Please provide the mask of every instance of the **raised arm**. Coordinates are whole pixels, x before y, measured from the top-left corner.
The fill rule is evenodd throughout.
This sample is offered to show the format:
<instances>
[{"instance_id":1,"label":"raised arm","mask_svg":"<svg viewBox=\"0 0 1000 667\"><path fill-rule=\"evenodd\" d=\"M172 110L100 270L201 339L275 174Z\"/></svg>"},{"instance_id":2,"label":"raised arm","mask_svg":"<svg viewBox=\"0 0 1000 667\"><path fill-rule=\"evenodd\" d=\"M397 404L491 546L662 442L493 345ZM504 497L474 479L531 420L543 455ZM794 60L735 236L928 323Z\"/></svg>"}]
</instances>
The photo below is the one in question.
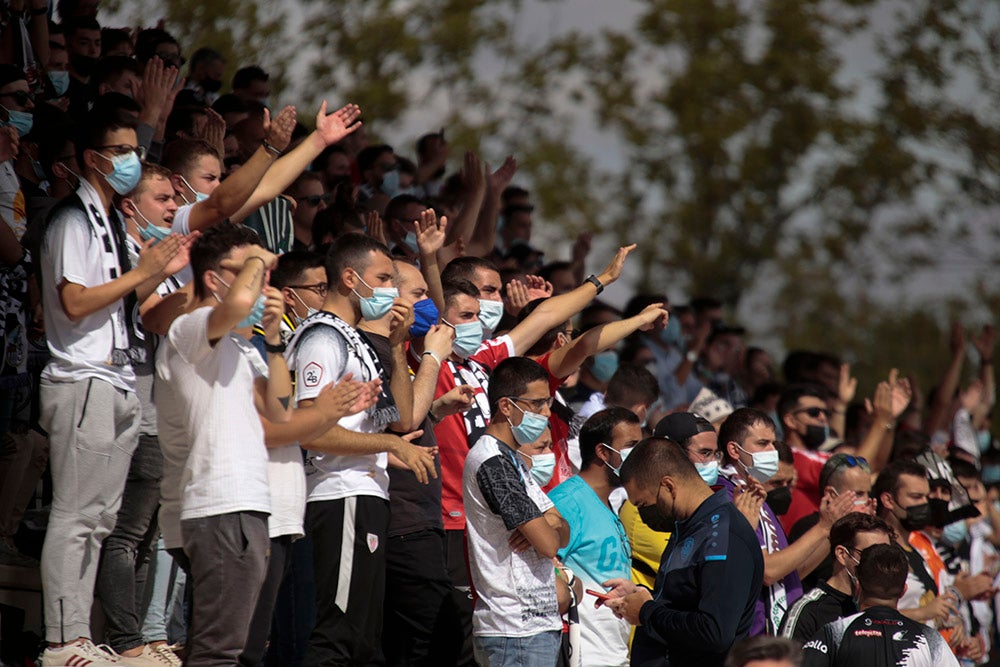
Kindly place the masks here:
<instances>
[{"instance_id":1,"label":"raised arm","mask_svg":"<svg viewBox=\"0 0 1000 667\"><path fill-rule=\"evenodd\" d=\"M464 242L467 254L478 256L485 256L492 250L494 238L484 239L482 232L476 226L482 204L486 194L486 180L482 163L473 151L468 151L465 156L461 177L467 194L463 207L448 232L448 242L452 243L460 236Z\"/></svg>"},{"instance_id":2,"label":"raised arm","mask_svg":"<svg viewBox=\"0 0 1000 667\"><path fill-rule=\"evenodd\" d=\"M445 309L441 276L438 260L438 253L444 245L448 228L448 221L447 217L438 218L433 209L427 209L421 213L420 220L415 223L418 249L420 254L420 270L428 286L428 294L440 312Z\"/></svg>"},{"instance_id":3,"label":"raised arm","mask_svg":"<svg viewBox=\"0 0 1000 667\"><path fill-rule=\"evenodd\" d=\"M612 347L636 331L648 331L654 328L665 328L669 315L660 302L648 306L638 314L630 318L609 323L592 328L574 340L552 353L549 358L549 369L556 377L565 378L578 370L587 357Z\"/></svg>"},{"instance_id":4,"label":"raised arm","mask_svg":"<svg viewBox=\"0 0 1000 667\"><path fill-rule=\"evenodd\" d=\"M544 334L556 326L572 318L597 296L598 290L596 286L586 281L583 285L565 294L547 299L526 318L511 330L509 334L514 346L515 355L523 354L527 350ZM620 276L627 256L637 247L633 244L619 249L615 256L603 272L596 279L605 287L616 281Z\"/></svg>"},{"instance_id":5,"label":"raised arm","mask_svg":"<svg viewBox=\"0 0 1000 667\"><path fill-rule=\"evenodd\" d=\"M208 337L213 343L236 327L250 312L263 288L266 272L276 266L277 257L260 246L251 246L241 265L237 266L230 260L224 260L223 267L238 273L225 296L218 305L214 307L208 322Z\"/></svg>"},{"instance_id":6,"label":"raised arm","mask_svg":"<svg viewBox=\"0 0 1000 667\"><path fill-rule=\"evenodd\" d=\"M407 432L415 428L416 424L413 419L413 384L411 380L405 350L405 343L408 331L414 320L412 304L398 297L393 303L389 325L389 340L392 359L392 366L390 378L390 388L400 415L400 420L390 425L391 429L400 432Z\"/></svg>"},{"instance_id":7,"label":"raised arm","mask_svg":"<svg viewBox=\"0 0 1000 667\"><path fill-rule=\"evenodd\" d=\"M293 150L279 159L268 169L251 195L231 218L235 222L241 221L258 208L284 192L299 175L306 170L315 158L327 147L339 141L361 127L360 117L361 111L357 105L349 104L328 115L326 101L324 101L317 115L315 130Z\"/></svg>"},{"instance_id":8,"label":"raised arm","mask_svg":"<svg viewBox=\"0 0 1000 667\"><path fill-rule=\"evenodd\" d=\"M222 182L210 195L207 199L194 205L190 211L189 226L192 231L205 229L235 215L244 205L251 196L265 173L277 157L276 151L280 152L288 145L295 123L295 108L286 106L271 122L267 109L264 116L265 143L258 148L247 162Z\"/></svg>"},{"instance_id":9,"label":"raised arm","mask_svg":"<svg viewBox=\"0 0 1000 667\"><path fill-rule=\"evenodd\" d=\"M413 380L413 424L418 425L422 423L430 410L433 403L441 363L450 356L454 337L454 328L438 324L431 326L424 338L424 352L420 360L420 364ZM440 419L443 415L434 414L432 418Z\"/></svg>"},{"instance_id":10,"label":"raised arm","mask_svg":"<svg viewBox=\"0 0 1000 667\"><path fill-rule=\"evenodd\" d=\"M937 431L947 428L948 411L953 397L957 391L965 356L966 334L960 323L953 321L950 341L951 357L948 367L929 407L929 412L924 425L924 432L931 436Z\"/></svg>"},{"instance_id":11,"label":"raised arm","mask_svg":"<svg viewBox=\"0 0 1000 667\"><path fill-rule=\"evenodd\" d=\"M265 311L261 322L265 335L265 343L275 351L267 350L268 376L266 380L262 378L255 383L255 397L259 414L273 423L285 423L291 420L293 409L291 404L293 392L291 378L283 354L280 326L284 312L284 300L280 290L266 285L262 291L265 297Z\"/></svg>"}]
</instances>

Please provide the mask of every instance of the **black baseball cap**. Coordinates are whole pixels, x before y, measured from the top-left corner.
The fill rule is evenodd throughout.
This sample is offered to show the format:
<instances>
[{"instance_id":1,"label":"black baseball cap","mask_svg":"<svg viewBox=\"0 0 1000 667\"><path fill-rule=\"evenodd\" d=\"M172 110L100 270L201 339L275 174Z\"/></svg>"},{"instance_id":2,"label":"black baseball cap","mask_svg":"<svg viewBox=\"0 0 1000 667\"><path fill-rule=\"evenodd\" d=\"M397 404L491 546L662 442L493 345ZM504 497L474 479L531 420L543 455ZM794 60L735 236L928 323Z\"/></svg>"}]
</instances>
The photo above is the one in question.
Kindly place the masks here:
<instances>
[{"instance_id":1,"label":"black baseball cap","mask_svg":"<svg viewBox=\"0 0 1000 667\"><path fill-rule=\"evenodd\" d=\"M656 424L654 431L654 436L667 438L679 444L683 443L700 433L716 430L709 421L697 413L685 412L678 412L667 415Z\"/></svg>"}]
</instances>

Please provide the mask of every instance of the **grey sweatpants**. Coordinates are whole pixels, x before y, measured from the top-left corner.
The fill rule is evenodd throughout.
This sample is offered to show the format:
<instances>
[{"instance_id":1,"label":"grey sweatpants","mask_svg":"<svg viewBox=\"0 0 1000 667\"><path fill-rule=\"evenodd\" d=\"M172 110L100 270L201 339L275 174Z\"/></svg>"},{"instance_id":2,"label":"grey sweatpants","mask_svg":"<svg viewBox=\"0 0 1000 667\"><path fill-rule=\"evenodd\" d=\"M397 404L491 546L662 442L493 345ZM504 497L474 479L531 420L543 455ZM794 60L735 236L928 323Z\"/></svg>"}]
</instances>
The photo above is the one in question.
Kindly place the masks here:
<instances>
[{"instance_id":1,"label":"grey sweatpants","mask_svg":"<svg viewBox=\"0 0 1000 667\"><path fill-rule=\"evenodd\" d=\"M100 379L91 378L73 383L40 382L41 408L40 423L49 433L53 499L41 560L41 574L47 642L68 642L80 637L92 638L89 624L102 541L114 528L133 452L138 444L140 405L134 392L125 392Z\"/></svg>"}]
</instances>

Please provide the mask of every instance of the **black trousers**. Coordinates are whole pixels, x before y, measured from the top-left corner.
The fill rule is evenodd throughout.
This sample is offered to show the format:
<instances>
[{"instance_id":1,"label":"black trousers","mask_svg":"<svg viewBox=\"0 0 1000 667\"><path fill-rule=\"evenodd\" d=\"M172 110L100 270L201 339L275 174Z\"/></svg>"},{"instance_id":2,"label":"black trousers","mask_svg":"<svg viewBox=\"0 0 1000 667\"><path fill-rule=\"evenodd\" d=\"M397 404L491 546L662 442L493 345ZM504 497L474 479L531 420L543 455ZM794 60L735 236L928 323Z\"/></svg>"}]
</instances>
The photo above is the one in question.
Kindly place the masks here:
<instances>
[{"instance_id":1,"label":"black trousers","mask_svg":"<svg viewBox=\"0 0 1000 667\"><path fill-rule=\"evenodd\" d=\"M291 537L287 535L270 539L270 552L267 569L250 625L247 641L238 663L245 667L256 667L261 664L267 647L273 612L281 585L287 570L288 556L291 546Z\"/></svg>"},{"instance_id":2,"label":"black trousers","mask_svg":"<svg viewBox=\"0 0 1000 667\"><path fill-rule=\"evenodd\" d=\"M465 530L445 530L445 551L446 565L451 584L451 593L453 608L457 615L457 625L463 637L457 663L461 667L476 667L472 634L472 622L474 602L468 565Z\"/></svg>"},{"instance_id":3,"label":"black trousers","mask_svg":"<svg viewBox=\"0 0 1000 667\"><path fill-rule=\"evenodd\" d=\"M452 595L452 587L445 561L443 535L440 530L426 529L404 535L389 538L387 556L387 580L383 647L386 663L389 667L432 667L457 664L464 639Z\"/></svg>"},{"instance_id":4,"label":"black trousers","mask_svg":"<svg viewBox=\"0 0 1000 667\"><path fill-rule=\"evenodd\" d=\"M313 541L315 578L317 595L317 621L310 638L305 660L306 667L324 667L378 664L380 656L385 590L386 556L386 539L389 517L389 501L371 496L355 496L342 499L307 503L306 527Z\"/></svg>"}]
</instances>

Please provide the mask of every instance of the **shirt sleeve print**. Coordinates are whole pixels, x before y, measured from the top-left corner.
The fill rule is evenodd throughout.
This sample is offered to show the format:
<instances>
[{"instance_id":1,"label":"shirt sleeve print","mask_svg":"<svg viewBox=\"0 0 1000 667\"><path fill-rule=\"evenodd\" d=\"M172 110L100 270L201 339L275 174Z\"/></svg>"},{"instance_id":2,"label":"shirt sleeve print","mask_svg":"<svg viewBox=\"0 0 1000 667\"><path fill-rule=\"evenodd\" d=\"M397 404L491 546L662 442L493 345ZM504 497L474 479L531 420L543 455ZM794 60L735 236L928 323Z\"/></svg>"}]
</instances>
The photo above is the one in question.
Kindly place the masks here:
<instances>
[{"instance_id":1,"label":"shirt sleeve print","mask_svg":"<svg viewBox=\"0 0 1000 667\"><path fill-rule=\"evenodd\" d=\"M524 482L517 470L498 455L483 462L476 474L477 483L487 504L493 513L501 517L507 529L512 530L534 519L542 516L540 510L528 495Z\"/></svg>"}]
</instances>

